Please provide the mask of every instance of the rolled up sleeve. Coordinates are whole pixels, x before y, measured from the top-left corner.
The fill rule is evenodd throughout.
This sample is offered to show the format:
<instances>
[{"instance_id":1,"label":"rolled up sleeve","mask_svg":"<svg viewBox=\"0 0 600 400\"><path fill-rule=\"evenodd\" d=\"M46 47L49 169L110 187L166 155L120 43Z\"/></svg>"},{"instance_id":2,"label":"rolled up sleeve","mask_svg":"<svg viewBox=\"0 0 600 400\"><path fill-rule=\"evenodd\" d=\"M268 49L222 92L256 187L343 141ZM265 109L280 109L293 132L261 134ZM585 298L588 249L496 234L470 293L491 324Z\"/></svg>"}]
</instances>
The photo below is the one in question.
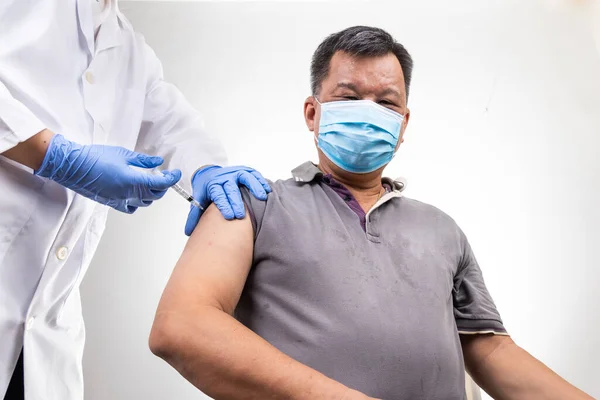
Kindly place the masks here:
<instances>
[{"instance_id":1,"label":"rolled up sleeve","mask_svg":"<svg viewBox=\"0 0 600 400\"><path fill-rule=\"evenodd\" d=\"M0 154L14 147L21 142L25 141L44 129L45 125L25 106L13 97L6 86L0 81Z\"/></svg>"},{"instance_id":2,"label":"rolled up sleeve","mask_svg":"<svg viewBox=\"0 0 600 400\"><path fill-rule=\"evenodd\" d=\"M507 333L493 300L485 285L482 273L471 248L466 238L463 233L462 238L462 257L454 279L453 299L454 307L454 315L459 334L484 334L488 333L506 335Z\"/></svg>"}]
</instances>

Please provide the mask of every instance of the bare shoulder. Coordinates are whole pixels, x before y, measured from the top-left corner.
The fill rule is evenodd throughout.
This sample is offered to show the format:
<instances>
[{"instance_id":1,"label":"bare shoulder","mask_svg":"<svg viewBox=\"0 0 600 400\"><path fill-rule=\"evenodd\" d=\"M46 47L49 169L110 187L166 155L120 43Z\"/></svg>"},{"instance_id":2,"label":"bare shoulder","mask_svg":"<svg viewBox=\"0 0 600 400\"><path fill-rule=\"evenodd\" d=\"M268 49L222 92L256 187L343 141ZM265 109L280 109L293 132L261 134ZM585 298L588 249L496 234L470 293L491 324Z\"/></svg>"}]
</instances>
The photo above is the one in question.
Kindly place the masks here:
<instances>
[{"instance_id":1,"label":"bare shoulder","mask_svg":"<svg viewBox=\"0 0 600 400\"><path fill-rule=\"evenodd\" d=\"M252 237L252 227L248 215L241 220L237 219L228 221L223 217L221 213L215 205L211 204L206 210L200 219L199 223L188 241L184 253L199 246L202 247L212 247L216 246L223 247L230 247L234 249L241 245L247 247L252 245L252 241L247 239Z\"/></svg>"}]
</instances>

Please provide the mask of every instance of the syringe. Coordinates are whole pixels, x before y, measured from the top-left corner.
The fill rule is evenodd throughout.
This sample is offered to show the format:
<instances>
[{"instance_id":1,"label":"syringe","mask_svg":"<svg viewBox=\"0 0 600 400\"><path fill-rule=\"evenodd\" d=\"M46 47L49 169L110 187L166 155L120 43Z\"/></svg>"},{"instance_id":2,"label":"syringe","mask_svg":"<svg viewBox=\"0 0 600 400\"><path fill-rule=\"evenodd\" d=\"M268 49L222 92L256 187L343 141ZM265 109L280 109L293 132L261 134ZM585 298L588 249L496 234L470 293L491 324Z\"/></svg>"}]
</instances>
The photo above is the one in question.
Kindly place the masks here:
<instances>
[{"instance_id":1,"label":"syringe","mask_svg":"<svg viewBox=\"0 0 600 400\"><path fill-rule=\"evenodd\" d=\"M198 208L202 211L204 211L204 209L197 200L178 184L174 184L171 188L194 206ZM156 169L153 169L152 172L157 175L162 175L162 172Z\"/></svg>"},{"instance_id":2,"label":"syringe","mask_svg":"<svg viewBox=\"0 0 600 400\"><path fill-rule=\"evenodd\" d=\"M178 184L174 184L171 188L189 202L196 207L203 211L204 211L204 209L197 200L193 198L193 196L188 193Z\"/></svg>"}]
</instances>

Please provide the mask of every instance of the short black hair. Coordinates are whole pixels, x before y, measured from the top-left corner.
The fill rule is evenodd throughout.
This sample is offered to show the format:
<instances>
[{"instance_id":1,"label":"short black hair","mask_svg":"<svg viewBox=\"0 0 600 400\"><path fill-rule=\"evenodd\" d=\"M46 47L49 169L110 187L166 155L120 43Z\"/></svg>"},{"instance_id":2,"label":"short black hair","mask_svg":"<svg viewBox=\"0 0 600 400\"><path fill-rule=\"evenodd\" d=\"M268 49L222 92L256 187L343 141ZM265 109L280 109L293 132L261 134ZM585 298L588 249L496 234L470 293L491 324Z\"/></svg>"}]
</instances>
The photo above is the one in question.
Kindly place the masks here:
<instances>
[{"instance_id":1,"label":"short black hair","mask_svg":"<svg viewBox=\"0 0 600 400\"><path fill-rule=\"evenodd\" d=\"M313 55L311 65L311 88L313 96L318 94L322 83L328 75L332 57L338 51L346 52L355 57L377 57L392 53L397 57L404 75L406 96L408 98L413 66L412 58L403 45L399 43L387 32L379 28L364 26L354 26L328 36L318 47Z\"/></svg>"}]
</instances>

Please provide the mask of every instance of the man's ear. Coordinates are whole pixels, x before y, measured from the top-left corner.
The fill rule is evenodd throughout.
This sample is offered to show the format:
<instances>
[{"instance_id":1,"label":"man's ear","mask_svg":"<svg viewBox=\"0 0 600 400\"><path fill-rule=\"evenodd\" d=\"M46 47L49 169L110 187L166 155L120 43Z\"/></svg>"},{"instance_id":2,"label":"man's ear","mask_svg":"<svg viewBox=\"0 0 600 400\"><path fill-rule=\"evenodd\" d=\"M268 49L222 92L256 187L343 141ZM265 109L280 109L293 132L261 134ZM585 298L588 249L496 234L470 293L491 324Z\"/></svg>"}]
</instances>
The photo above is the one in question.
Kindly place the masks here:
<instances>
[{"instance_id":1,"label":"man's ear","mask_svg":"<svg viewBox=\"0 0 600 400\"><path fill-rule=\"evenodd\" d=\"M315 129L316 119L316 102L313 96L306 97L304 104L304 112L305 122L308 128L313 133Z\"/></svg>"}]
</instances>

